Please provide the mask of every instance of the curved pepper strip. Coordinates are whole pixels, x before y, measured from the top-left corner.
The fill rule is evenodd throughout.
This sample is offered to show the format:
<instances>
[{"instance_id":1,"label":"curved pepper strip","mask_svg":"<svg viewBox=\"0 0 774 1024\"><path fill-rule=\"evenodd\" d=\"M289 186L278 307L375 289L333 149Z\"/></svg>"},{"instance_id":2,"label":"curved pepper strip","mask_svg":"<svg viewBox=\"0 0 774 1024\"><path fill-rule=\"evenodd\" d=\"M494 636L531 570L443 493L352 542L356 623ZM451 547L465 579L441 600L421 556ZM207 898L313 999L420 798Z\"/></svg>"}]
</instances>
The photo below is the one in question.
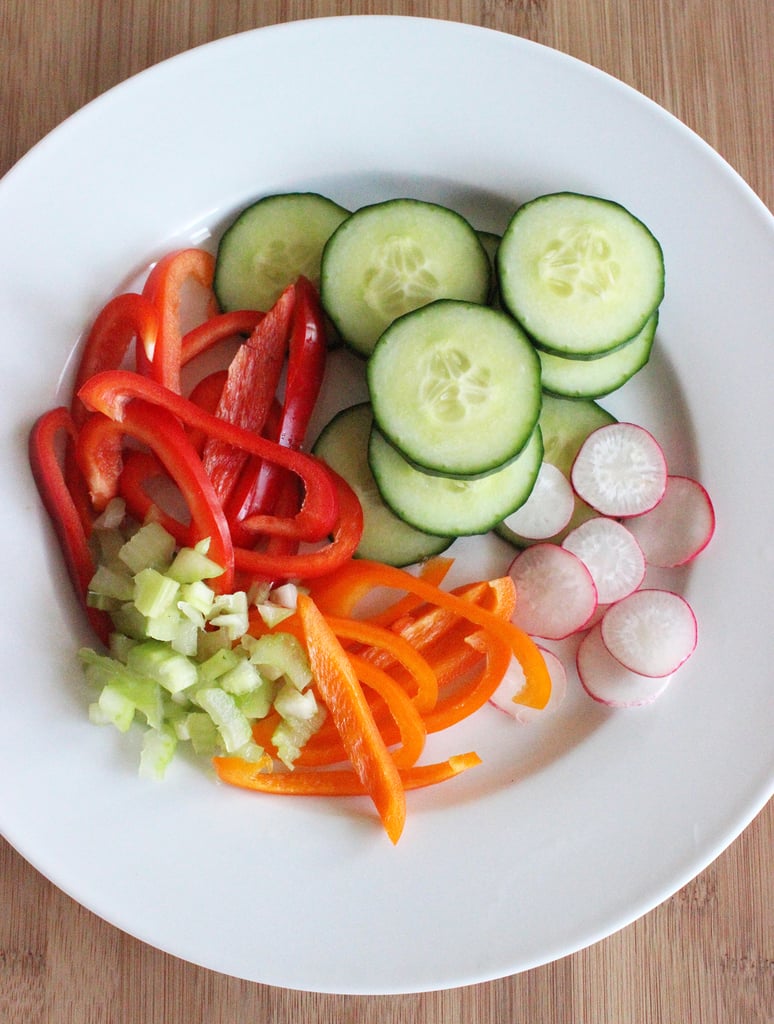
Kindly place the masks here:
<instances>
[{"instance_id":1,"label":"curved pepper strip","mask_svg":"<svg viewBox=\"0 0 774 1024\"><path fill-rule=\"evenodd\" d=\"M57 446L62 433L71 442L75 441L77 431L69 410L64 407L58 407L43 414L33 425L29 438L29 456L32 473L41 499L54 527L73 587L98 637L106 643L111 628L110 621L106 613L88 606L87 598L89 586L95 570L94 563L79 511L74 502L60 465Z\"/></svg>"},{"instance_id":2,"label":"curved pepper strip","mask_svg":"<svg viewBox=\"0 0 774 1024\"><path fill-rule=\"evenodd\" d=\"M338 520L334 528L332 541L321 549L296 553L258 551L234 546L234 563L237 571L244 572L253 577L275 581L299 579L308 580L331 572L338 566L349 559L358 546L363 531L363 515L361 506L356 494L342 477L330 470L338 496Z\"/></svg>"},{"instance_id":3,"label":"curved pepper strip","mask_svg":"<svg viewBox=\"0 0 774 1024\"><path fill-rule=\"evenodd\" d=\"M369 578L374 586L384 586L414 594L426 602L454 612L505 642L520 663L525 677L525 685L518 697L518 703L541 709L546 705L551 693L551 682L547 667L538 647L529 636L509 621L459 595L444 591L402 569L360 558L354 565L344 566L343 573L350 575L355 572L362 577L362 582ZM315 581L312 591L313 597L323 612L327 613L329 609L326 599L326 584L336 590L336 574L329 581Z\"/></svg>"},{"instance_id":4,"label":"curved pepper strip","mask_svg":"<svg viewBox=\"0 0 774 1024\"><path fill-rule=\"evenodd\" d=\"M310 455L283 447L265 438L221 420L184 397L169 390L156 382L127 371L115 370L95 375L81 388L80 397L89 408L99 411L119 422L127 415L133 401L138 399L161 408L180 420L184 425L243 449L249 453L278 463L301 478L305 490L303 503L298 513L293 517L261 516L262 532L313 541L328 536L339 514L336 485L332 473L324 463Z\"/></svg>"},{"instance_id":5,"label":"curved pepper strip","mask_svg":"<svg viewBox=\"0 0 774 1024\"><path fill-rule=\"evenodd\" d=\"M81 429L76 444L76 456L89 485L99 492L99 501L117 494L121 471L124 436L131 437L145 445L154 453L186 501L191 517L191 541L195 543L206 538L210 540L208 556L225 571L210 583L218 592L230 592L233 588L233 548L227 522L197 453L180 423L167 409L136 399L123 408L121 420L114 420L101 413L92 413ZM121 463L115 473L115 462L118 457ZM108 493L112 481L114 487L113 494Z\"/></svg>"},{"instance_id":6,"label":"curved pepper strip","mask_svg":"<svg viewBox=\"0 0 774 1024\"><path fill-rule=\"evenodd\" d=\"M137 357L138 370L176 393L181 393L182 337L180 317L184 286L191 281L198 283L207 293L207 317L217 314L217 304L212 290L215 262L213 255L197 247L173 251L161 258L150 272L143 289L143 294L156 308L160 320L155 342L138 348Z\"/></svg>"},{"instance_id":7,"label":"curved pepper strip","mask_svg":"<svg viewBox=\"0 0 774 1024\"><path fill-rule=\"evenodd\" d=\"M296 770L292 772L263 772L260 766L236 757L215 757L212 762L220 779L229 784L254 791L288 795L341 797L365 795L366 789L355 772L347 769L321 770ZM444 782L481 763L480 757L474 751L454 756L445 761L399 769L398 774L404 790L412 790Z\"/></svg>"},{"instance_id":8,"label":"curved pepper strip","mask_svg":"<svg viewBox=\"0 0 774 1024\"><path fill-rule=\"evenodd\" d=\"M169 479L164 468L156 456L150 452L139 450L124 451L123 467L119 479L119 493L126 503L126 512L138 522L154 520L164 527L175 539L178 546L191 546L191 532L190 527L159 507L148 491L148 484L155 479L164 478Z\"/></svg>"},{"instance_id":9,"label":"curved pepper strip","mask_svg":"<svg viewBox=\"0 0 774 1024\"><path fill-rule=\"evenodd\" d=\"M221 342L232 339L238 335L249 336L264 317L264 312L249 310L238 310L215 314L183 335L181 342L181 364L185 365L199 355L209 350Z\"/></svg>"},{"instance_id":10,"label":"curved pepper strip","mask_svg":"<svg viewBox=\"0 0 774 1024\"><path fill-rule=\"evenodd\" d=\"M423 716L427 732L434 733L445 729L467 718L486 703L495 691L507 671L513 655L510 645L502 639L485 630L480 630L468 636L463 642L485 656L483 669L469 682L438 701L434 708Z\"/></svg>"},{"instance_id":11,"label":"curved pepper strip","mask_svg":"<svg viewBox=\"0 0 774 1024\"><path fill-rule=\"evenodd\" d=\"M96 373L106 370L119 368L123 363L132 341L136 340L137 351L153 347L156 342L159 325L159 318L156 308L148 298L138 293L123 293L110 300L102 309L95 320L87 336L74 381L71 411L76 427L87 417L88 411L78 397L79 388Z\"/></svg>"}]
</instances>

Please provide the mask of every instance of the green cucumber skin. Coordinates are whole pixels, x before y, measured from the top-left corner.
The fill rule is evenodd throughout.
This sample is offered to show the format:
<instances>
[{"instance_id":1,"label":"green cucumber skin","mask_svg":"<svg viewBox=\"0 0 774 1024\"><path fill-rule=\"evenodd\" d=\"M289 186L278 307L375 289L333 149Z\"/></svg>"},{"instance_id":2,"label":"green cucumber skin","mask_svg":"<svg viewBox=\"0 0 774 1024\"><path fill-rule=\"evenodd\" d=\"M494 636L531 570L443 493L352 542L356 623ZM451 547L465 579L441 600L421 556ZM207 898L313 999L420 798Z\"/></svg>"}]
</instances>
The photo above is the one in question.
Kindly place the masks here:
<instances>
[{"instance_id":1,"label":"green cucumber skin","mask_svg":"<svg viewBox=\"0 0 774 1024\"><path fill-rule=\"evenodd\" d=\"M353 487L361 503L364 517L363 533L354 557L378 561L398 567L412 565L445 551L454 538L435 535L415 529L395 515L382 499L368 464L367 450L373 419L370 403L362 402L338 411L322 429L313 447L313 453L327 463Z\"/></svg>"},{"instance_id":2,"label":"green cucumber skin","mask_svg":"<svg viewBox=\"0 0 774 1024\"><path fill-rule=\"evenodd\" d=\"M658 311L652 315L638 335L618 349L594 359L570 359L539 351L542 369L542 385L545 392L561 397L594 400L610 394L620 388L648 363L655 338L658 320Z\"/></svg>"},{"instance_id":3,"label":"green cucumber skin","mask_svg":"<svg viewBox=\"0 0 774 1024\"><path fill-rule=\"evenodd\" d=\"M322 258L320 288L323 308L346 344L363 357L369 357L379 337L399 316L441 298L453 298L485 304L490 295L494 273L490 258L477 232L461 214L447 207L422 200L400 197L366 205L353 212L336 230L326 244ZM394 298L389 310L382 307L387 298L379 293L379 281L389 279L391 246L408 246L408 259L415 258L423 265L415 270L413 280L416 291L412 297ZM429 238L437 230L438 241ZM401 260L405 254L397 252L395 258ZM397 292L407 283L403 277Z\"/></svg>"},{"instance_id":4,"label":"green cucumber skin","mask_svg":"<svg viewBox=\"0 0 774 1024\"><path fill-rule=\"evenodd\" d=\"M665 277L663 249L646 224L619 203L604 198L566 191L537 196L517 209L506 228L497 253L497 272L501 302L522 325L538 348L568 358L592 358L624 345L638 334L660 304L664 294ZM556 270L557 286L585 293L585 298L557 298L549 293L552 287L541 280L539 268L550 247L543 244L540 234L530 222L538 218L556 219L563 204L567 221L557 225L563 231L574 227L589 232L610 225L619 232L618 247L630 246L621 261L611 258L607 266L624 275L624 282L614 295L603 303L588 302L588 296L598 284L593 280L586 290L557 279L567 271L565 263ZM615 319L611 315L611 309L620 310ZM585 215L585 220L579 220L578 209ZM554 224L549 222L550 234L554 234ZM553 315L558 308L562 311L560 316Z\"/></svg>"},{"instance_id":5,"label":"green cucumber skin","mask_svg":"<svg viewBox=\"0 0 774 1024\"><path fill-rule=\"evenodd\" d=\"M474 303L442 299L400 317L382 334L367 365L367 379L376 425L409 462L426 473L469 479L489 475L517 457L532 436L541 408L540 363L536 351L518 324L507 313Z\"/></svg>"},{"instance_id":6,"label":"green cucumber skin","mask_svg":"<svg viewBox=\"0 0 774 1024\"><path fill-rule=\"evenodd\" d=\"M337 226L349 216L350 212L328 197L312 192L289 192L263 196L246 207L236 216L222 236L217 249L213 289L223 311L239 309L269 310L285 287L303 273L319 288L320 267L324 245ZM309 251L299 254L299 264L291 263L290 273L280 278L260 278L253 268L258 238L283 244L290 238L303 239ZM308 239L313 233L315 238L309 244ZM271 224L276 218L276 228Z\"/></svg>"},{"instance_id":7,"label":"green cucumber skin","mask_svg":"<svg viewBox=\"0 0 774 1024\"><path fill-rule=\"evenodd\" d=\"M417 529L459 537L486 534L524 503L533 489L543 457L542 435L537 427L517 459L488 476L471 480L461 480L424 473L412 466L374 426L369 443L368 457L371 470L385 502L396 515Z\"/></svg>"}]
</instances>

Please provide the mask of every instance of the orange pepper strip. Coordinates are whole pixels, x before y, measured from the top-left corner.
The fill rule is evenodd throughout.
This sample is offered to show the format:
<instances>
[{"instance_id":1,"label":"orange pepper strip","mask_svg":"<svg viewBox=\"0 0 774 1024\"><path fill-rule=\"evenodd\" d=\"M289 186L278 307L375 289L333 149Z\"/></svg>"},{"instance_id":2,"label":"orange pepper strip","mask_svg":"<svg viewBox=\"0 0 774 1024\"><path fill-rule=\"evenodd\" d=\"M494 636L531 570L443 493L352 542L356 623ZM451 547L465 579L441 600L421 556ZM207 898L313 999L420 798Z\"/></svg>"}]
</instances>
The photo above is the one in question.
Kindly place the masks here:
<instances>
[{"instance_id":1,"label":"orange pepper strip","mask_svg":"<svg viewBox=\"0 0 774 1024\"><path fill-rule=\"evenodd\" d=\"M392 752L393 761L400 768L406 768L416 763L424 748L427 733L425 725L416 704L410 700L403 689L385 672L363 658L350 654L350 660L361 682L383 699L399 730L401 746Z\"/></svg>"},{"instance_id":2,"label":"orange pepper strip","mask_svg":"<svg viewBox=\"0 0 774 1024\"><path fill-rule=\"evenodd\" d=\"M357 604L380 584L369 576L360 573L360 559L351 559L334 572L315 582L313 590L315 601L324 613L350 618ZM413 594L408 594L381 612L366 617L378 624L387 624L394 619L415 609L422 601ZM454 559L437 556L427 560L420 569L420 577L438 586L451 568Z\"/></svg>"},{"instance_id":3,"label":"orange pepper strip","mask_svg":"<svg viewBox=\"0 0 774 1024\"><path fill-rule=\"evenodd\" d=\"M438 695L437 679L427 662L413 645L401 636L387 629L359 620L325 615L328 624L338 638L350 640L389 652L391 659L400 663L415 680L417 689L414 702L419 709L424 711L432 707L436 702Z\"/></svg>"},{"instance_id":4,"label":"orange pepper strip","mask_svg":"<svg viewBox=\"0 0 774 1024\"><path fill-rule=\"evenodd\" d=\"M436 706L424 716L427 733L433 733L446 729L468 717L485 704L493 694L509 667L512 655L509 645L484 630L471 634L464 642L476 651L485 655L485 661L482 671L466 684L452 691L450 695L439 700Z\"/></svg>"},{"instance_id":5,"label":"orange pepper strip","mask_svg":"<svg viewBox=\"0 0 774 1024\"><path fill-rule=\"evenodd\" d=\"M294 771L269 773L262 771L260 766L236 757L215 757L212 762L220 779L229 784L256 791L289 795L324 796L352 796L363 795L367 792L357 773L348 769ZM400 769L399 777L403 790L413 790L446 781L479 764L481 760L474 751L453 756L446 761Z\"/></svg>"},{"instance_id":6,"label":"orange pepper strip","mask_svg":"<svg viewBox=\"0 0 774 1024\"><path fill-rule=\"evenodd\" d=\"M526 680L517 703L541 709L546 705L551 693L551 681L545 662L535 642L525 633L509 621L505 621L496 614L455 594L440 589L401 569L361 558L357 563L357 568L364 580L370 579L373 585L382 585L416 594L425 601L453 611L477 625L507 644L520 663ZM320 587L323 594L322 605L324 609L324 587Z\"/></svg>"},{"instance_id":7,"label":"orange pepper strip","mask_svg":"<svg viewBox=\"0 0 774 1024\"><path fill-rule=\"evenodd\" d=\"M299 593L297 610L304 631L305 643L315 684L341 735L343 744L358 779L373 801L388 835L394 844L398 842L404 828L406 811L405 794L398 771L377 727L352 664L333 630L308 594Z\"/></svg>"}]
</instances>

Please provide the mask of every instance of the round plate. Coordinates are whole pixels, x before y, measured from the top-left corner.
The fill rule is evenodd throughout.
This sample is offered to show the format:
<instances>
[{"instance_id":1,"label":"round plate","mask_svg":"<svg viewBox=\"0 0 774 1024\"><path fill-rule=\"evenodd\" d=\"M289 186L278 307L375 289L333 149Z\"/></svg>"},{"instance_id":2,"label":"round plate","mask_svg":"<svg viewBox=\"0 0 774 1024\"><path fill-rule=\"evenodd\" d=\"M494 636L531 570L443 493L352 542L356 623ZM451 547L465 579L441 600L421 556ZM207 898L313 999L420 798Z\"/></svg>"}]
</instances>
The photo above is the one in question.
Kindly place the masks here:
<instances>
[{"instance_id":1,"label":"round plate","mask_svg":"<svg viewBox=\"0 0 774 1024\"><path fill-rule=\"evenodd\" d=\"M773 476L759 464L759 451L774 435L771 399L774 220L754 194L713 151L663 110L619 82L569 57L515 37L463 25L419 19L357 17L293 23L230 37L167 61L100 97L41 142L0 183L0 320L4 325L2 465L5 575L0 812L3 834L45 876L93 912L152 945L219 972L279 986L345 993L407 992L459 986L511 974L568 954L624 926L669 896L712 861L766 803L774 779L771 600ZM692 568L669 577L697 610L699 649L663 697L649 709L611 713L583 696L575 680L560 712L524 728L489 707L429 746L427 759L475 748L485 763L445 786L409 794L408 828L393 849L365 801L262 797L221 786L203 766L178 758L162 784L137 778L137 737L91 726L76 651L87 638L28 470L25 438L36 415L65 397L69 356L97 308L169 247L212 242L233 213L262 194L299 189L319 190L348 207L405 194L451 205L483 230L500 231L516 205L543 192L567 189L612 197L645 221L664 245L668 282L654 354L646 370L604 404L617 415L643 423L664 442L672 471L698 475L715 501L719 526L712 544ZM511 555L505 545L487 538L455 544L460 578L502 571ZM347 379L335 379L338 401L349 395Z\"/></svg>"}]
</instances>

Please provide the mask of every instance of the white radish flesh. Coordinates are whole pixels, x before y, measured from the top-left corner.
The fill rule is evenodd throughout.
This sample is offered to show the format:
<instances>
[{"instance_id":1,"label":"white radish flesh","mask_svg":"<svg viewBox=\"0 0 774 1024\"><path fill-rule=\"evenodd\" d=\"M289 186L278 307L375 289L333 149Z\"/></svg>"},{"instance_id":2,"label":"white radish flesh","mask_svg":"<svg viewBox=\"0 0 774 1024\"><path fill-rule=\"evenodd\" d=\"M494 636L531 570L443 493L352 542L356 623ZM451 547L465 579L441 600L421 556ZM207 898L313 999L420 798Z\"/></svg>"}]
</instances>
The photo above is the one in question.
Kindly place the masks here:
<instances>
[{"instance_id":1,"label":"white radish flesh","mask_svg":"<svg viewBox=\"0 0 774 1024\"><path fill-rule=\"evenodd\" d=\"M589 569L597 590L598 602L603 605L615 602L627 596L639 587L644 578L646 567L644 555L637 541L627 528L616 520L600 516L583 523L568 534L562 546L577 555Z\"/></svg>"},{"instance_id":2,"label":"white radish flesh","mask_svg":"<svg viewBox=\"0 0 774 1024\"><path fill-rule=\"evenodd\" d=\"M715 514L711 500L705 488L697 481L687 476L668 476L665 492L660 502L650 511L627 521L627 526L640 544L649 565L669 568L687 564L704 549L712 538L715 527Z\"/></svg>"},{"instance_id":3,"label":"white radish flesh","mask_svg":"<svg viewBox=\"0 0 774 1024\"><path fill-rule=\"evenodd\" d=\"M626 668L641 675L656 677L664 677L674 672L694 651L697 640L697 622L691 607L683 597L670 591L655 589L641 589L611 606L600 622L601 636L610 654Z\"/></svg>"},{"instance_id":4,"label":"white radish flesh","mask_svg":"<svg viewBox=\"0 0 774 1024\"><path fill-rule=\"evenodd\" d=\"M652 703L666 688L671 680L671 676L652 677L639 674L628 670L610 654L602 638L601 626L599 623L585 635L578 648L576 656L576 667L581 684L588 694L595 700L610 707L619 708L641 707Z\"/></svg>"},{"instance_id":5,"label":"white radish flesh","mask_svg":"<svg viewBox=\"0 0 774 1024\"><path fill-rule=\"evenodd\" d=\"M525 724L538 720L546 715L554 712L564 701L567 689L567 674L563 662L556 654L541 647L540 651L545 661L551 681L551 695L544 708L538 709L517 703L516 699L523 688L526 680L519 662L514 657L508 670L490 700L494 706L519 722Z\"/></svg>"},{"instance_id":6,"label":"white radish flesh","mask_svg":"<svg viewBox=\"0 0 774 1024\"><path fill-rule=\"evenodd\" d=\"M584 627L596 609L597 603L596 589L589 570L572 552L551 543L539 543L519 553L508 570L516 589L516 606L512 621L529 635L545 639L559 640L571 635Z\"/></svg>"},{"instance_id":7,"label":"white radish flesh","mask_svg":"<svg viewBox=\"0 0 774 1024\"><path fill-rule=\"evenodd\" d=\"M544 462L541 467L533 489L527 501L504 521L507 527L525 539L540 540L549 538L560 532L569 523L575 509L575 497L571 484L565 475L554 465Z\"/></svg>"},{"instance_id":8,"label":"white radish flesh","mask_svg":"<svg viewBox=\"0 0 774 1024\"><path fill-rule=\"evenodd\" d=\"M575 459L571 472L571 481L577 495L603 515L614 517L623 517L642 514L654 507L663 496L667 479L667 466L663 451L657 441L647 430L633 423L618 422L603 426L592 432L583 443Z\"/></svg>"}]
</instances>

